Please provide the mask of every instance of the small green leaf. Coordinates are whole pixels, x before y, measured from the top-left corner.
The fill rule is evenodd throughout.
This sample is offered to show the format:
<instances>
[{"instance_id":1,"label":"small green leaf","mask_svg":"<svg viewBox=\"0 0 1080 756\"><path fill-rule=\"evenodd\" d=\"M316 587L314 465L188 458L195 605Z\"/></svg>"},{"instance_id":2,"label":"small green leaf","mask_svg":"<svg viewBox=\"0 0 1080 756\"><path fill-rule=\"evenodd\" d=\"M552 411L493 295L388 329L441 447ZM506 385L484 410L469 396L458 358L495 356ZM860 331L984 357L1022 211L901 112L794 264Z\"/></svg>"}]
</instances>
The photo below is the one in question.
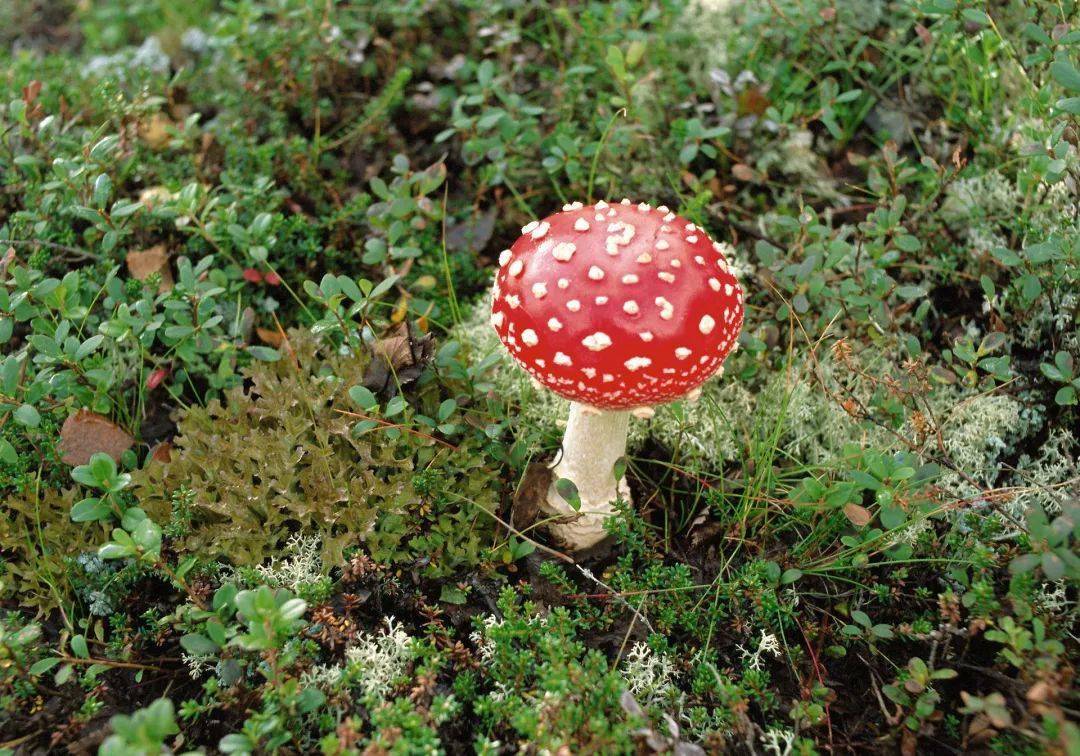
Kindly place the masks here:
<instances>
[{"instance_id":1,"label":"small green leaf","mask_svg":"<svg viewBox=\"0 0 1080 756\"><path fill-rule=\"evenodd\" d=\"M557 480L555 485L556 491L569 505L574 511L579 511L581 507L580 495L577 486L570 480L565 478L561 478Z\"/></svg>"},{"instance_id":2,"label":"small green leaf","mask_svg":"<svg viewBox=\"0 0 1080 756\"><path fill-rule=\"evenodd\" d=\"M624 59L622 52L618 47L611 45L607 50L605 61L617 79L626 79L626 73Z\"/></svg>"},{"instance_id":3,"label":"small green leaf","mask_svg":"<svg viewBox=\"0 0 1080 756\"><path fill-rule=\"evenodd\" d=\"M111 513L110 507L97 498L86 498L74 504L70 512L70 517L73 522L87 522L103 520L107 519Z\"/></svg>"},{"instance_id":4,"label":"small green leaf","mask_svg":"<svg viewBox=\"0 0 1080 756\"><path fill-rule=\"evenodd\" d=\"M74 669L72 664L64 664L56 673L54 677L54 684L58 686L64 685L73 676Z\"/></svg>"},{"instance_id":5,"label":"small green leaf","mask_svg":"<svg viewBox=\"0 0 1080 756\"><path fill-rule=\"evenodd\" d=\"M224 646L227 641L227 636L225 627L216 617L208 620L205 626L206 634L209 639L220 646Z\"/></svg>"},{"instance_id":6,"label":"small green leaf","mask_svg":"<svg viewBox=\"0 0 1080 756\"><path fill-rule=\"evenodd\" d=\"M375 299L391 289L396 284L400 277L399 275L393 275L388 277L375 286L368 294L368 299Z\"/></svg>"},{"instance_id":7,"label":"small green leaf","mask_svg":"<svg viewBox=\"0 0 1080 756\"><path fill-rule=\"evenodd\" d=\"M280 360L281 356L279 351L270 347L260 346L250 346L246 349L252 357L258 360L266 362L274 362Z\"/></svg>"},{"instance_id":8,"label":"small green leaf","mask_svg":"<svg viewBox=\"0 0 1080 756\"><path fill-rule=\"evenodd\" d=\"M616 482L622 481L625 477L628 464L626 456L621 456L616 461L613 468L613 474Z\"/></svg>"},{"instance_id":9,"label":"small green leaf","mask_svg":"<svg viewBox=\"0 0 1080 756\"><path fill-rule=\"evenodd\" d=\"M780 582L781 585L785 585L793 583L800 579L803 575L802 571L796 568L789 568L781 575Z\"/></svg>"},{"instance_id":10,"label":"small green leaf","mask_svg":"<svg viewBox=\"0 0 1080 756\"><path fill-rule=\"evenodd\" d=\"M986 26L990 24L990 20L987 14L983 11L972 8L966 8L961 11L961 13L964 19L969 22L981 26Z\"/></svg>"},{"instance_id":11,"label":"small green leaf","mask_svg":"<svg viewBox=\"0 0 1080 756\"><path fill-rule=\"evenodd\" d=\"M1023 29L1023 35L1029 39L1040 44L1049 46L1053 44L1052 39L1046 31L1036 24L1028 22Z\"/></svg>"},{"instance_id":12,"label":"small green leaf","mask_svg":"<svg viewBox=\"0 0 1080 756\"><path fill-rule=\"evenodd\" d=\"M921 247L921 243L916 237L904 234L896 236L894 240L897 247L905 252L912 253L918 251Z\"/></svg>"},{"instance_id":13,"label":"small green leaf","mask_svg":"<svg viewBox=\"0 0 1080 756\"><path fill-rule=\"evenodd\" d=\"M440 601L451 604L458 605L463 605L466 601L466 595L461 589L454 585L446 583L442 586L440 594Z\"/></svg>"},{"instance_id":14,"label":"small green leaf","mask_svg":"<svg viewBox=\"0 0 1080 756\"><path fill-rule=\"evenodd\" d=\"M406 408L407 404L405 400L400 394L390 399L387 403L384 413L384 416L391 417L401 413Z\"/></svg>"},{"instance_id":15,"label":"small green leaf","mask_svg":"<svg viewBox=\"0 0 1080 756\"><path fill-rule=\"evenodd\" d=\"M895 506L882 507L879 517L882 526L888 530L893 530L901 527L906 523L907 519L906 513L901 507Z\"/></svg>"},{"instance_id":16,"label":"small green leaf","mask_svg":"<svg viewBox=\"0 0 1080 756\"><path fill-rule=\"evenodd\" d=\"M198 656L204 656L217 654L220 650L220 645L211 640L207 637L198 633L188 633L181 637L180 642L181 647L189 653Z\"/></svg>"},{"instance_id":17,"label":"small green leaf","mask_svg":"<svg viewBox=\"0 0 1080 756\"><path fill-rule=\"evenodd\" d=\"M103 452L98 452L92 455L88 465L89 471L97 483L103 486L116 476L116 463L109 455Z\"/></svg>"},{"instance_id":18,"label":"small green leaf","mask_svg":"<svg viewBox=\"0 0 1080 756\"><path fill-rule=\"evenodd\" d=\"M110 152L118 145L120 138L118 135L108 135L99 140L91 149L89 154L90 160L100 161L107 157Z\"/></svg>"},{"instance_id":19,"label":"small green leaf","mask_svg":"<svg viewBox=\"0 0 1080 756\"><path fill-rule=\"evenodd\" d=\"M117 543L111 542L105 544L98 549L98 556L102 559L117 559L130 557L134 554L133 549L127 546Z\"/></svg>"},{"instance_id":20,"label":"small green leaf","mask_svg":"<svg viewBox=\"0 0 1080 756\"><path fill-rule=\"evenodd\" d=\"M440 422L445 422L453 413L457 407L457 402L452 398L443 401L438 408L437 417Z\"/></svg>"},{"instance_id":21,"label":"small green leaf","mask_svg":"<svg viewBox=\"0 0 1080 756\"><path fill-rule=\"evenodd\" d=\"M86 639L83 635L79 634L72 637L70 644L73 652L78 658L86 659L90 656Z\"/></svg>"},{"instance_id":22,"label":"small green leaf","mask_svg":"<svg viewBox=\"0 0 1080 756\"><path fill-rule=\"evenodd\" d=\"M130 532L134 530L141 522L147 519L146 513L140 507L131 507L124 512L121 521L121 527Z\"/></svg>"},{"instance_id":23,"label":"small green leaf","mask_svg":"<svg viewBox=\"0 0 1080 756\"><path fill-rule=\"evenodd\" d=\"M348 392L349 396L358 406L366 411L374 408L378 406L378 401L373 392L361 385L357 385L350 388Z\"/></svg>"},{"instance_id":24,"label":"small green leaf","mask_svg":"<svg viewBox=\"0 0 1080 756\"><path fill-rule=\"evenodd\" d=\"M1009 571L1013 574L1024 574L1033 570L1040 564L1041 558L1040 554L1024 554L1012 560L1009 565Z\"/></svg>"},{"instance_id":25,"label":"small green leaf","mask_svg":"<svg viewBox=\"0 0 1080 756\"><path fill-rule=\"evenodd\" d=\"M341 291L350 299L354 302L358 303L363 302L365 298L361 291L354 280L346 276L339 276L337 280Z\"/></svg>"},{"instance_id":26,"label":"small green leaf","mask_svg":"<svg viewBox=\"0 0 1080 756\"><path fill-rule=\"evenodd\" d=\"M1064 58L1058 58L1050 65L1050 72L1053 78L1066 89L1073 92L1080 92L1080 71L1071 62Z\"/></svg>"},{"instance_id":27,"label":"small green leaf","mask_svg":"<svg viewBox=\"0 0 1080 756\"><path fill-rule=\"evenodd\" d=\"M1044 552L1041 559L1042 569L1048 579L1053 581L1060 580L1065 575L1065 564L1063 560L1053 552Z\"/></svg>"},{"instance_id":28,"label":"small green leaf","mask_svg":"<svg viewBox=\"0 0 1080 756\"><path fill-rule=\"evenodd\" d=\"M23 425L27 427L34 428L39 427L41 419L37 410L31 404L24 404L14 411L14 418Z\"/></svg>"},{"instance_id":29,"label":"small green leaf","mask_svg":"<svg viewBox=\"0 0 1080 756\"><path fill-rule=\"evenodd\" d=\"M75 356L77 360L81 360L93 353L98 348L105 338L103 334L97 334L85 340L78 348Z\"/></svg>"},{"instance_id":30,"label":"small green leaf","mask_svg":"<svg viewBox=\"0 0 1080 756\"><path fill-rule=\"evenodd\" d=\"M29 669L29 673L34 676L39 676L49 671L62 661L61 659L54 657L42 659L34 663Z\"/></svg>"},{"instance_id":31,"label":"small green leaf","mask_svg":"<svg viewBox=\"0 0 1080 756\"><path fill-rule=\"evenodd\" d=\"M17 451L11 443L6 439L0 437L0 461L13 465L17 463L19 458Z\"/></svg>"}]
</instances>

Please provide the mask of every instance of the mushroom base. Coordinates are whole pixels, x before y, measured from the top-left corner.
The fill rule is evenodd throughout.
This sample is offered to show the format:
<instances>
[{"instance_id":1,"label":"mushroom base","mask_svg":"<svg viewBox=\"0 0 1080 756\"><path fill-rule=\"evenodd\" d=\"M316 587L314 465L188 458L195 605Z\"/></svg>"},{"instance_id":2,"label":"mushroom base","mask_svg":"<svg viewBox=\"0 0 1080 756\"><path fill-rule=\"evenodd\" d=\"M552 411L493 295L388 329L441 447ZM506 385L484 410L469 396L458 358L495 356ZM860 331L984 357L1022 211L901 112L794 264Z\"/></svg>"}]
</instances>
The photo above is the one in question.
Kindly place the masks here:
<instances>
[{"instance_id":1,"label":"mushroom base","mask_svg":"<svg viewBox=\"0 0 1080 756\"><path fill-rule=\"evenodd\" d=\"M553 469L553 479L543 507L544 514L560 518L548 524L548 530L560 544L571 550L580 550L596 544L606 536L604 521L615 514L614 504L618 497L629 502L631 493L624 477L616 482L614 471L616 463L625 453L630 411L602 411L574 402L571 407L562 447L562 455ZM556 490L556 482L563 478L571 480L577 487L581 505L576 511Z\"/></svg>"}]
</instances>

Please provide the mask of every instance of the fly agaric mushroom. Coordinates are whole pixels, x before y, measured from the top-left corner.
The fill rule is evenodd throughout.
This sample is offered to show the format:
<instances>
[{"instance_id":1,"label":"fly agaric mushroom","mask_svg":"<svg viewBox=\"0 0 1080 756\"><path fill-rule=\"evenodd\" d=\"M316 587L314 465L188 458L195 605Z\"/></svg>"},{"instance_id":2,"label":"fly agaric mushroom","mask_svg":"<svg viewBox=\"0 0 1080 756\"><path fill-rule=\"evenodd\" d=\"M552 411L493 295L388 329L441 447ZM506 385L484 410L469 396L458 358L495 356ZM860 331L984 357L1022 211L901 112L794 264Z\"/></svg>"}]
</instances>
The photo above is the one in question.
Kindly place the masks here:
<instances>
[{"instance_id":1,"label":"fly agaric mushroom","mask_svg":"<svg viewBox=\"0 0 1080 756\"><path fill-rule=\"evenodd\" d=\"M557 540L571 549L587 548L605 537L604 521L613 514L616 497L630 500L625 478L615 481L614 466L624 454L630 416L651 417L654 405L698 394L702 383L722 370L723 360L734 349L743 320L743 293L724 256L723 246L709 238L705 231L667 209L623 200L620 204L565 204L563 211L526 225L515 245L500 254L490 321L508 351L537 382L572 402L559 460L554 469L554 480L569 479L576 485L580 507L576 511L551 484L543 509L558 518L548 527Z\"/></svg>"}]
</instances>

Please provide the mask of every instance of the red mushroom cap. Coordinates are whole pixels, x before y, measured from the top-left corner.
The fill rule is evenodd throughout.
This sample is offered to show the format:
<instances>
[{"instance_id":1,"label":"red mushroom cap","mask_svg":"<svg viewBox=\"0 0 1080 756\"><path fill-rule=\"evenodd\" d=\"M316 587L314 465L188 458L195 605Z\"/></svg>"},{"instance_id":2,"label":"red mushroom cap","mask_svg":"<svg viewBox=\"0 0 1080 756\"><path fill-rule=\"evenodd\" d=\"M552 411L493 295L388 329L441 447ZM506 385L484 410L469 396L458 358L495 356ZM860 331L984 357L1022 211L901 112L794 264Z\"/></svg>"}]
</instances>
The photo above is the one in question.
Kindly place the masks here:
<instances>
[{"instance_id":1,"label":"red mushroom cap","mask_svg":"<svg viewBox=\"0 0 1080 756\"><path fill-rule=\"evenodd\" d=\"M684 396L715 373L734 346L743 321L743 293L718 245L700 228L662 207L623 203L567 204L561 212L525 226L516 244L501 253L495 283L491 322L510 354L541 383L564 398L605 409L627 409L671 401Z\"/></svg>"}]
</instances>

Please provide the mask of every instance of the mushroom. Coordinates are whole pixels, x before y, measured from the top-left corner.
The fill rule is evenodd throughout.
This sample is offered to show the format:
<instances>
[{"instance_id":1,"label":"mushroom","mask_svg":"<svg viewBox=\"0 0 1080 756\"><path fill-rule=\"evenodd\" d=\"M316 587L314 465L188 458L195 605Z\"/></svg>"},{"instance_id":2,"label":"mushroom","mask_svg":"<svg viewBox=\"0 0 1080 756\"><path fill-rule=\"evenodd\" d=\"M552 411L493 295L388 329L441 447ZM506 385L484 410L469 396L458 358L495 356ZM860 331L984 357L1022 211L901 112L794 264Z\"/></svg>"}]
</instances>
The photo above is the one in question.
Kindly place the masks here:
<instances>
[{"instance_id":1,"label":"mushroom","mask_svg":"<svg viewBox=\"0 0 1080 756\"><path fill-rule=\"evenodd\" d=\"M743 320L743 293L724 256L724 246L711 240L704 230L662 206L656 208L623 200L620 204L574 202L541 221L529 222L514 245L500 254L490 321L507 350L536 381L572 402L560 457L554 467L554 478L542 508L554 518L548 529L559 543L572 550L590 547L605 537L604 520L613 515L616 499L631 500L625 477L616 480L614 470L625 449L630 416L651 417L654 405L699 393L701 384L722 370L722 362L734 348ZM555 482L564 477L576 485L580 506L576 509L560 495Z\"/></svg>"}]
</instances>

